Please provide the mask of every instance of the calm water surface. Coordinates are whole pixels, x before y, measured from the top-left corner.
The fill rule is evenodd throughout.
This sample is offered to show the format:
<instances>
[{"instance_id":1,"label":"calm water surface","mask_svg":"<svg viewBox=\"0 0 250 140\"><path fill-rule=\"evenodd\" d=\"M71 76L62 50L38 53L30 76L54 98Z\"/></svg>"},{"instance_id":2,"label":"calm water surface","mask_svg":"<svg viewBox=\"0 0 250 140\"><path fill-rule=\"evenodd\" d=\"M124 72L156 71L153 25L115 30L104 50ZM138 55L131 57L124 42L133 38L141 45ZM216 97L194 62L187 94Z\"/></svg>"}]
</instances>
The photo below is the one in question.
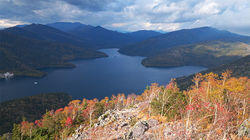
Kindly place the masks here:
<instances>
[{"instance_id":1,"label":"calm water surface","mask_svg":"<svg viewBox=\"0 0 250 140\"><path fill-rule=\"evenodd\" d=\"M104 49L106 50L101 50L110 56L107 58L103 58L92 60L88 60L74 61L77 67L73 69L51 69L45 70L49 73L46 77L42 78L21 78L17 79L7 80L0 81L0 101L8 100L10 99L42 93L55 92L65 92L70 94L74 98L102 98L106 96L111 96L112 94L123 93L127 94L132 93L140 94L144 90L146 86L152 83L156 82L162 85L166 85L170 80L170 79L195 73L207 69L203 67L196 67L190 66L171 68L145 68L141 63L142 57L133 57L120 54L117 51L117 49ZM38 84L34 84L34 82L38 82Z\"/></svg>"}]
</instances>

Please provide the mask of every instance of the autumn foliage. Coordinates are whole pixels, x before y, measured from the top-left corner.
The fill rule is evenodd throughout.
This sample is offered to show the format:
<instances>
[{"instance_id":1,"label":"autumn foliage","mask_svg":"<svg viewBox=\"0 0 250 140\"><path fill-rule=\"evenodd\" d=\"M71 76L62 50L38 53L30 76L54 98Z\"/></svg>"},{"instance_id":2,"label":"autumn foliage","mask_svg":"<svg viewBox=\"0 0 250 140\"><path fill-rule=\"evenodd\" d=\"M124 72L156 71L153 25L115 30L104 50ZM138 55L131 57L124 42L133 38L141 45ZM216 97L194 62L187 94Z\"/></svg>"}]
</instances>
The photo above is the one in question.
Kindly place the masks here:
<instances>
[{"instance_id":1,"label":"autumn foliage","mask_svg":"<svg viewBox=\"0 0 250 140\"><path fill-rule=\"evenodd\" d=\"M24 121L16 127L13 135L27 139L43 138L62 139L69 137L80 125L85 128L91 128L97 121L98 117L108 110L121 110L125 108L130 108L140 104L141 111L137 114L147 118L156 118L162 123L179 121L178 122L184 123L185 129L181 134L185 139L201 138L210 139L223 139L242 138L246 137L245 131L239 131L239 128L242 127L243 122L249 119L249 96L250 80L245 77L235 78L230 76L230 72L227 71L220 76L212 73L204 75L198 74L193 78L194 85L185 91L180 91L173 79L167 86L160 86L156 84L153 84L149 87L140 95L131 94L126 96L123 94L114 95L110 98L107 97L101 100L96 99L90 100L85 99L81 100L73 100L66 107L55 110L48 111L41 119L34 122L35 123Z\"/></svg>"}]
</instances>

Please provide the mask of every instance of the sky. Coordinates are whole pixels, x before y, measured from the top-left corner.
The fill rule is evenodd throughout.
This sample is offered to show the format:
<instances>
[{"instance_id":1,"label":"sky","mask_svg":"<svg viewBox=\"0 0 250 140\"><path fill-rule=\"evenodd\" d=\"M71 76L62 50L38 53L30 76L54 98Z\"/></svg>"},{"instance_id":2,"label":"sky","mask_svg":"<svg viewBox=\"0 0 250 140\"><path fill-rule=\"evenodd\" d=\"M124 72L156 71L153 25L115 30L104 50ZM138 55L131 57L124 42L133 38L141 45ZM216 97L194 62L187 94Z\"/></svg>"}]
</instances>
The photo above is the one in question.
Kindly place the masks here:
<instances>
[{"instance_id":1,"label":"sky","mask_svg":"<svg viewBox=\"0 0 250 140\"><path fill-rule=\"evenodd\" d=\"M152 30L155 30L168 32L186 28L192 28L205 26L209 26L246 35L250 35L250 0L0 0L0 28L4 28L14 26L20 24L40 23L43 24L57 22L80 22L84 24L94 25L95 26L99 25L109 29L120 31Z\"/></svg>"}]
</instances>

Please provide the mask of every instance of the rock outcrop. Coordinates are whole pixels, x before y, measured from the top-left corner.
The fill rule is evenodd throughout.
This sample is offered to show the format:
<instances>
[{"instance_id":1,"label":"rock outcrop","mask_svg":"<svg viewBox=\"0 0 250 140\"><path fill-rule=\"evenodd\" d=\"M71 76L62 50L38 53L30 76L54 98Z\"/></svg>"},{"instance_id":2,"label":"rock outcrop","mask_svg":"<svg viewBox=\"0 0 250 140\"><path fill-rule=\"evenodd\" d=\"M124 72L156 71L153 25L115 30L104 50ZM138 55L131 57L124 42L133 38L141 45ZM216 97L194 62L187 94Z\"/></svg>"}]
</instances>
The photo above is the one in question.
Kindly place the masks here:
<instances>
[{"instance_id":1,"label":"rock outcrop","mask_svg":"<svg viewBox=\"0 0 250 140\"><path fill-rule=\"evenodd\" d=\"M141 116L137 113L144 109L142 106L145 106L145 102L134 107L127 109L119 110L107 111L99 117L97 122L91 127L87 127L81 126L77 129L76 129L74 134L67 140L82 140L89 139L108 140L112 140L116 139L123 140L149 140L166 139L164 138L171 139L176 139L178 140L185 139L185 126L183 122L179 122L163 123L156 119L152 118L146 118L145 116L139 117L137 116ZM159 134L160 131L163 134ZM179 137L181 133L182 137Z\"/></svg>"}]
</instances>

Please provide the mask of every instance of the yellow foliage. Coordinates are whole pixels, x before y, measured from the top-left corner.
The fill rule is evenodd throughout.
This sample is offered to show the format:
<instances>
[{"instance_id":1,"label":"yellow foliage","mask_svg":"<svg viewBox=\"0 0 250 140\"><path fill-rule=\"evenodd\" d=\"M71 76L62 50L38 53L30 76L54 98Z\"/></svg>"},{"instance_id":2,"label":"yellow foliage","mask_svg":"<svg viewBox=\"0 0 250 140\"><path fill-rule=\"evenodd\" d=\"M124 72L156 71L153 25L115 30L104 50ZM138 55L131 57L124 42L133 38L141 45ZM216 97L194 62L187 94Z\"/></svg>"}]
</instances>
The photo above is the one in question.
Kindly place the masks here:
<instances>
[{"instance_id":1,"label":"yellow foliage","mask_svg":"<svg viewBox=\"0 0 250 140\"><path fill-rule=\"evenodd\" d=\"M158 116L153 116L150 118L157 120L161 123L163 123L167 122L167 117L162 116L160 115L156 115Z\"/></svg>"},{"instance_id":2,"label":"yellow foliage","mask_svg":"<svg viewBox=\"0 0 250 140\"><path fill-rule=\"evenodd\" d=\"M223 131L224 130L218 129L217 128L216 132L218 135L222 135Z\"/></svg>"}]
</instances>

